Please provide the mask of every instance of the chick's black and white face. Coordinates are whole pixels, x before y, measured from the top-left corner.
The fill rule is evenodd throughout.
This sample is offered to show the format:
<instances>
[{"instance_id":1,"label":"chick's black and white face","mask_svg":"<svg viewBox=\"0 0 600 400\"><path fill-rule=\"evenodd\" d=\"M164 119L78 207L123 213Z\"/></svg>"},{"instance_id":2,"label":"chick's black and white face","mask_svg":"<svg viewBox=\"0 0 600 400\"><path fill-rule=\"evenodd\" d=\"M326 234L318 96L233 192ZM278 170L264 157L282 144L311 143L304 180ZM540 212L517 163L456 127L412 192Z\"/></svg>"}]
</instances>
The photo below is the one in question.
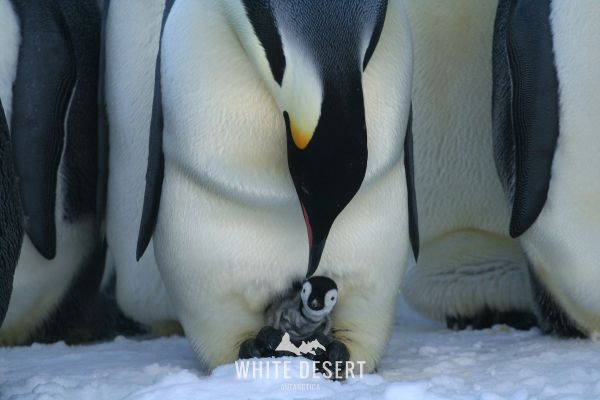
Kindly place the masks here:
<instances>
[{"instance_id":1,"label":"chick's black and white face","mask_svg":"<svg viewBox=\"0 0 600 400\"><path fill-rule=\"evenodd\" d=\"M333 309L337 301L338 295L338 290L333 281L328 278L318 277L307 280L303 285L301 293L301 297L303 310L306 314L314 318L322 317L328 315Z\"/></svg>"}]
</instances>

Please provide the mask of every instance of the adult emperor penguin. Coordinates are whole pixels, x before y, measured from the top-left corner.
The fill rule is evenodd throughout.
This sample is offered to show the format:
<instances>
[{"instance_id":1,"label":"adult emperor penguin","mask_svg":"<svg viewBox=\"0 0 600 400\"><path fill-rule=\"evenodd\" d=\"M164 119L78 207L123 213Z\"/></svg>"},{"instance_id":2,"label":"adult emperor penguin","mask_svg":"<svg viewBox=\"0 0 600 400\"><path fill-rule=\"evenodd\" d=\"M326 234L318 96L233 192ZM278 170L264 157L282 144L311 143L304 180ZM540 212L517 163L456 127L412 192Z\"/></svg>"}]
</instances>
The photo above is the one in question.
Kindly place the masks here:
<instances>
[{"instance_id":1,"label":"adult emperor penguin","mask_svg":"<svg viewBox=\"0 0 600 400\"><path fill-rule=\"evenodd\" d=\"M156 333L167 334L179 331L176 321L177 317L171 306L155 262L153 251L147 251L140 260L136 261L136 248L144 198L146 169L148 157L148 137L154 92L156 62L165 0L129 0L109 2L106 26L106 61L105 80L107 115L110 128L109 171L107 197L107 228L108 262L113 265L116 273L116 299L121 310L127 315Z\"/></svg>"},{"instance_id":2,"label":"adult emperor penguin","mask_svg":"<svg viewBox=\"0 0 600 400\"><path fill-rule=\"evenodd\" d=\"M140 257L152 236L157 265L177 316L199 357L211 368L236 359L241 342L256 335L264 323L264 312L274 297L287 292L291 285L319 267L319 274L335 279L340 295L332 320L335 337L347 345L351 359L366 361L366 370L373 370L382 353L393 324L395 303L409 248L409 206L404 151L410 104L412 63L410 35L402 1L364 0L347 2L210 0L202 2L180 0L167 3L157 78L157 86L151 128L147 184L138 251ZM138 207L139 198L123 190L122 207ZM140 151L123 136L124 154ZM137 47L127 56L140 59L148 49ZM149 28L157 30L147 43L153 43L160 29L155 18ZM135 91L129 93L128 101L142 101Z\"/></svg>"},{"instance_id":3,"label":"adult emperor penguin","mask_svg":"<svg viewBox=\"0 0 600 400\"><path fill-rule=\"evenodd\" d=\"M599 27L600 5L592 0L573 2L562 0L525 1L521 0L501 0L498 6L494 45L494 135L498 169L512 205L510 235L518 238L527 256L537 313L545 330L566 336L593 335L600 331L600 292L597 287L600 277L600 182L599 178L600 164L600 70L596 67L600 59Z\"/></svg>"},{"instance_id":4,"label":"adult emperor penguin","mask_svg":"<svg viewBox=\"0 0 600 400\"><path fill-rule=\"evenodd\" d=\"M0 328L0 344L24 343L33 340L55 340L67 323L68 314L85 303L85 297L96 292L102 270L98 261L101 257L97 203L102 194L98 187L98 95L100 20L95 0L40 0L27 2L0 0L0 35L3 39L0 54L0 94L10 128L14 166L14 176L22 208L22 222L25 232L14 276L14 284L6 316ZM60 319L60 326L53 326L52 322ZM3 175L2 187L7 181Z\"/></svg>"},{"instance_id":5,"label":"adult emperor penguin","mask_svg":"<svg viewBox=\"0 0 600 400\"><path fill-rule=\"evenodd\" d=\"M418 202L421 249L418 263L410 269L403 283L404 292L411 306L430 317L447 321L450 327L462 328L469 324L480 329L496 323L506 323L529 328L534 322L525 258L517 242L508 236L510 214L494 164L492 132L492 68L491 57L497 0L460 0L449 2L442 0L406 0L408 14L413 34L414 51L413 124L415 152L415 183Z\"/></svg>"}]
</instances>

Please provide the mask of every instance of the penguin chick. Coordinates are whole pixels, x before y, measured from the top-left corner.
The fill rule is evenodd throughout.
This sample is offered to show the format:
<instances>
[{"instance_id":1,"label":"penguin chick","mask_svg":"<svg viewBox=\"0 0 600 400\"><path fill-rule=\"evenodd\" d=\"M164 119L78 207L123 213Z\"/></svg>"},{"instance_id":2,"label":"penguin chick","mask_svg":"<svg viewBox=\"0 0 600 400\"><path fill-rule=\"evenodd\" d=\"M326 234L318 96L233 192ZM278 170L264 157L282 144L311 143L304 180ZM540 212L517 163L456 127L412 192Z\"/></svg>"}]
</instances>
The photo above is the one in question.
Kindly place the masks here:
<instances>
[{"instance_id":1,"label":"penguin chick","mask_svg":"<svg viewBox=\"0 0 600 400\"><path fill-rule=\"evenodd\" d=\"M337 285L332 279L322 276L313 276L304 282L300 291L294 291L280 300L273 303L266 311L266 323L283 333L287 332L293 341L299 341L317 334L328 335L331 328L331 320L330 315L336 303L338 295Z\"/></svg>"}]
</instances>

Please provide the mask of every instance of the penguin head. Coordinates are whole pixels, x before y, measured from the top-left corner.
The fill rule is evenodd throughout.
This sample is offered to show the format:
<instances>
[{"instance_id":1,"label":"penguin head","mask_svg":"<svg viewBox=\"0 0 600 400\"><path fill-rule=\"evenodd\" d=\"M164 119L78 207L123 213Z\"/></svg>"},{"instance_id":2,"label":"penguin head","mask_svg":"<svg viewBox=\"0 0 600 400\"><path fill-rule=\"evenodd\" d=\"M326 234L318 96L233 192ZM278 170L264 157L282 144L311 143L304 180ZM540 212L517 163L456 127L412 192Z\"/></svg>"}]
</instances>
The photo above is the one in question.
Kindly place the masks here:
<instances>
[{"instance_id":1,"label":"penguin head","mask_svg":"<svg viewBox=\"0 0 600 400\"><path fill-rule=\"evenodd\" d=\"M305 220L309 244L309 262L307 276L311 276L317 268L330 230L336 218L348 204L360 188L366 173L368 152L362 77L380 37L387 9L387 0L347 0L342 2L317 0L230 0L229 9L230 19L246 52L272 94L282 113L286 128L288 164Z\"/></svg>"},{"instance_id":2,"label":"penguin head","mask_svg":"<svg viewBox=\"0 0 600 400\"><path fill-rule=\"evenodd\" d=\"M304 281L301 292L302 308L305 315L306 315L313 319L318 320L329 314L333 309L337 301L338 293L337 285L332 279L322 276L314 276Z\"/></svg>"}]
</instances>

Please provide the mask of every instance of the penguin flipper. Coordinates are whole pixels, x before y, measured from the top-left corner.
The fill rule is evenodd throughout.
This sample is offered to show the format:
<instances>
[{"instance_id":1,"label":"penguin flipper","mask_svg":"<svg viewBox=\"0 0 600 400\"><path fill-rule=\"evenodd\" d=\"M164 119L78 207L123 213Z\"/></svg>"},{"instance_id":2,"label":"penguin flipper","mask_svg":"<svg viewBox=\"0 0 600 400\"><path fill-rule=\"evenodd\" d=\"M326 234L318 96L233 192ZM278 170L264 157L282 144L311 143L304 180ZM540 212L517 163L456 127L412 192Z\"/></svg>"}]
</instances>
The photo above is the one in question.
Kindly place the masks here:
<instances>
[{"instance_id":1,"label":"penguin flipper","mask_svg":"<svg viewBox=\"0 0 600 400\"><path fill-rule=\"evenodd\" d=\"M7 311L10 297L12 292L13 280L15 268L19 258L23 237L23 231L21 201L15 177L11 142L3 108L0 101L0 219L0 326L1 326Z\"/></svg>"},{"instance_id":2,"label":"penguin flipper","mask_svg":"<svg viewBox=\"0 0 600 400\"><path fill-rule=\"evenodd\" d=\"M155 74L155 83L153 105L150 129L148 162L146 176L146 184L143 208L136 252L136 259L139 260L145 252L153 235L159 210L164 174L164 157L162 145L162 136L164 123L163 120L160 62L162 44L158 51ZM162 40L162 33L170 11L175 0L166 0L161 29L161 42Z\"/></svg>"},{"instance_id":3,"label":"penguin flipper","mask_svg":"<svg viewBox=\"0 0 600 400\"><path fill-rule=\"evenodd\" d=\"M97 215L98 202L102 195L102 189L100 173L102 158L100 142L102 133L99 129L99 119L101 115L99 103L101 90L100 80L101 44L101 15L96 0L61 0L59 4L70 33L71 45L74 51L76 78L76 84L71 95L70 104L66 113L66 133L63 159L65 164L60 173L65 183L63 200L64 218L70 221L78 220L82 215ZM96 218L96 225L99 226L99 218Z\"/></svg>"},{"instance_id":4,"label":"penguin flipper","mask_svg":"<svg viewBox=\"0 0 600 400\"><path fill-rule=\"evenodd\" d=\"M408 207L409 227L409 233L411 245L415 259L418 259L420 243L418 224L418 217L416 196L414 172L414 160L413 145L412 124L413 114L411 105L404 145L404 158L406 178L407 188Z\"/></svg>"},{"instance_id":5,"label":"penguin flipper","mask_svg":"<svg viewBox=\"0 0 600 400\"><path fill-rule=\"evenodd\" d=\"M98 5L101 13L100 32L99 75L99 85L98 102L99 106L98 113L98 177L96 207L96 211L99 221L103 221L105 217L107 196L108 172L108 163L109 135L106 102L105 74L106 64L106 29L108 12L110 4L110 0L98 0Z\"/></svg>"},{"instance_id":6,"label":"penguin flipper","mask_svg":"<svg viewBox=\"0 0 600 400\"><path fill-rule=\"evenodd\" d=\"M55 214L56 192L58 169L62 153L65 133L65 116L67 112L76 80L74 53L69 32L58 2L37 0L30 2L12 1L19 17L21 28L21 44L19 52L18 69L13 89L13 112L11 125L15 164L24 212L26 232L36 249L47 259L54 258L56 251L56 235Z\"/></svg>"},{"instance_id":7,"label":"penguin flipper","mask_svg":"<svg viewBox=\"0 0 600 400\"><path fill-rule=\"evenodd\" d=\"M559 114L558 81L553 52L552 34L550 18L551 0L500 0L498 8L494 33L493 72L494 82L493 103L494 142L497 168L513 203L510 231L512 237L519 237L533 224L541 212L547 199L551 170L559 132Z\"/></svg>"}]
</instances>

